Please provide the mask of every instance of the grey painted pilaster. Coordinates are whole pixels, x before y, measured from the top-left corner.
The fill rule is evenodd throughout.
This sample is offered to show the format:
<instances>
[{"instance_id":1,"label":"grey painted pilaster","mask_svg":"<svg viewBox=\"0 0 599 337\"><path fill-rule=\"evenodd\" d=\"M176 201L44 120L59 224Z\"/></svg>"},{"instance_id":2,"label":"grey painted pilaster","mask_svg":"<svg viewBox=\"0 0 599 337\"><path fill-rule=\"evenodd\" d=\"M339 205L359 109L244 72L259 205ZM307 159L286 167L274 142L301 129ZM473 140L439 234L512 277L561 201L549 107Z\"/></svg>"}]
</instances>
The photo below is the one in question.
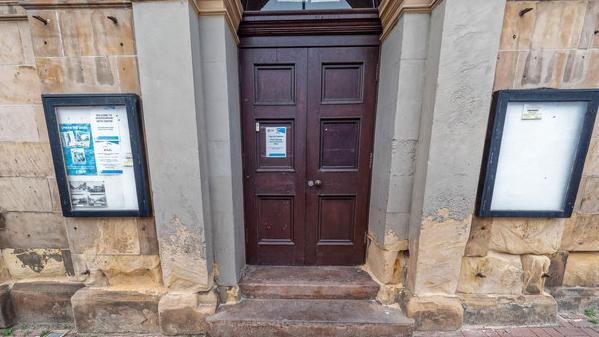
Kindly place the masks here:
<instances>
[{"instance_id":1,"label":"grey painted pilaster","mask_svg":"<svg viewBox=\"0 0 599 337\"><path fill-rule=\"evenodd\" d=\"M204 108L206 112L208 153L209 153L211 212L213 223L215 263L218 269L217 280L219 285L231 286L236 285L245 262L242 165L241 150L241 124L239 93L238 60L238 49L224 16L200 16L199 23L200 30L201 60L203 74Z\"/></svg>"},{"instance_id":2,"label":"grey painted pilaster","mask_svg":"<svg viewBox=\"0 0 599 337\"><path fill-rule=\"evenodd\" d=\"M461 262L469 232L471 217L474 211L476 193L493 85L496 60L503 20L505 0L444 0L432 10L424 89L424 96L417 153L410 227L410 258L408 270L408 288L418 296L435 295L450 295L455 293Z\"/></svg>"},{"instance_id":3,"label":"grey painted pilaster","mask_svg":"<svg viewBox=\"0 0 599 337\"><path fill-rule=\"evenodd\" d=\"M134 23L139 65L139 72L143 105L145 132L154 209L164 282L169 289L199 291L212 287L212 276L213 252L211 238L212 233L209 195L205 112L203 106L202 74L200 63L199 25L197 15L187 1L166 1L148 2L133 2Z\"/></svg>"},{"instance_id":4,"label":"grey painted pilaster","mask_svg":"<svg viewBox=\"0 0 599 337\"><path fill-rule=\"evenodd\" d=\"M430 14L420 14L406 13L400 17L400 20L382 44L381 49L379 90L377 108L370 208L369 230L380 245L388 249L397 245L398 241L408 240L408 228L414 170L415 149L418 139L425 63L426 59L429 22Z\"/></svg>"}]
</instances>

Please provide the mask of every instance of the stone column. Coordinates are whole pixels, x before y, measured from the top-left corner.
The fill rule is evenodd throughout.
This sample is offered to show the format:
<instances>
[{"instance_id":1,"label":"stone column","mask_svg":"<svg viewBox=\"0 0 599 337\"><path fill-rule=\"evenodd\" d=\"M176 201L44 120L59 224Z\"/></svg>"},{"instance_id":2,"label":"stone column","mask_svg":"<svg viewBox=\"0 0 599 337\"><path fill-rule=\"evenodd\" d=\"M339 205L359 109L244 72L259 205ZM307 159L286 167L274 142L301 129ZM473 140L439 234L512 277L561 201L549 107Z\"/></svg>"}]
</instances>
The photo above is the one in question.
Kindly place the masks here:
<instances>
[{"instance_id":1,"label":"stone column","mask_svg":"<svg viewBox=\"0 0 599 337\"><path fill-rule=\"evenodd\" d=\"M191 3L184 1L160 1L156 2L135 2L133 6L135 32L138 51L140 80L143 103L144 119L153 202L164 284L170 291L160 299L158 310L161 329L164 334L199 333L203 331L203 318L214 311L216 306L215 294L209 292L213 284L210 200L209 196L205 116L202 104L203 98L201 77L198 17Z\"/></svg>"},{"instance_id":2,"label":"stone column","mask_svg":"<svg viewBox=\"0 0 599 337\"><path fill-rule=\"evenodd\" d=\"M209 166L209 181L212 219L213 223L215 271L216 281L223 291L223 301L228 293L235 295L235 289L245 262L245 239L243 205L243 191L241 147L241 123L239 89L237 36L235 25L231 25L227 15L203 15L205 12L200 1L200 43L203 83L210 83L203 87L204 99L204 108L206 113Z\"/></svg>"},{"instance_id":3,"label":"stone column","mask_svg":"<svg viewBox=\"0 0 599 337\"><path fill-rule=\"evenodd\" d=\"M367 256L367 265L372 274L383 284L393 284L392 288L398 289L397 285L403 282L403 270L405 266L405 253L408 247L408 230L414 169L414 155L418 136L422 96L423 76L426 57L427 44L422 42L428 39L429 13L405 13L399 17L396 25L386 34L381 46L379 89L376 120L369 222L370 241ZM388 299L378 298L383 301L394 301L394 295L392 291Z\"/></svg>"},{"instance_id":4,"label":"stone column","mask_svg":"<svg viewBox=\"0 0 599 337\"><path fill-rule=\"evenodd\" d=\"M236 199L232 191L240 186L231 177L235 174L240 181L240 139L229 135L229 126L238 123L238 100L235 64L237 55L235 37L228 32L227 24L236 26L240 18L240 10L235 17L228 14L227 1L165 1L133 3L136 41L138 47L140 79L155 218L165 285L169 291L159 302L160 327L164 335L205 333L204 318L215 311L218 300L213 288L215 273L214 243L213 230L217 225L219 238L230 236L219 244L230 245L232 251L239 235L229 235L237 222L243 230L242 217L238 219L241 201ZM207 20L202 14L210 14Z\"/></svg>"},{"instance_id":5,"label":"stone column","mask_svg":"<svg viewBox=\"0 0 599 337\"><path fill-rule=\"evenodd\" d=\"M139 68L149 169L151 178L152 196L165 286L170 289L204 291L212 287L211 221L207 177L205 117L202 105L201 70L199 64L199 45L197 16L188 1L159 1L155 2L137 2L133 4L135 35L139 56Z\"/></svg>"},{"instance_id":6,"label":"stone column","mask_svg":"<svg viewBox=\"0 0 599 337\"><path fill-rule=\"evenodd\" d=\"M505 0L444 0L436 5L431 14L431 19L424 84L424 96L420 126L419 142L416 153L416 164L409 234L410 242L410 255L408 267L407 286L413 297L407 301L407 314L416 319L420 329L456 329L462 324L463 310L459 301L455 296L462 258L468 237L475 200L493 85L495 66L504 14Z\"/></svg>"}]
</instances>

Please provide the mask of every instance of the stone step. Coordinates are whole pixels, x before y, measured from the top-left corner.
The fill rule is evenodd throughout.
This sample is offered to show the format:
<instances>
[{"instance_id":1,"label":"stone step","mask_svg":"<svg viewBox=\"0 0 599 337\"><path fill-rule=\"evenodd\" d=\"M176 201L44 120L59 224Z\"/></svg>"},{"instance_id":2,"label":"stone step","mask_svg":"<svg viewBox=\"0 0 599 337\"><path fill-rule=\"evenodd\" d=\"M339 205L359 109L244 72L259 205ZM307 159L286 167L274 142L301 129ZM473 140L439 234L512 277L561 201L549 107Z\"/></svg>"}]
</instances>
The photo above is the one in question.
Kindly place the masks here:
<instances>
[{"instance_id":1,"label":"stone step","mask_svg":"<svg viewBox=\"0 0 599 337\"><path fill-rule=\"evenodd\" d=\"M364 271L358 267L348 266L248 266L239 285L242 297L248 298L295 299L375 299L380 286Z\"/></svg>"},{"instance_id":2,"label":"stone step","mask_svg":"<svg viewBox=\"0 0 599 337\"><path fill-rule=\"evenodd\" d=\"M398 309L385 307L372 300L317 300L295 299L246 299L235 305L222 306L216 314L207 318L208 336L213 337L228 337L233 336L242 337L278 336L295 337L334 336L353 337L400 337L411 336L414 324L413 320L408 318Z\"/></svg>"}]
</instances>

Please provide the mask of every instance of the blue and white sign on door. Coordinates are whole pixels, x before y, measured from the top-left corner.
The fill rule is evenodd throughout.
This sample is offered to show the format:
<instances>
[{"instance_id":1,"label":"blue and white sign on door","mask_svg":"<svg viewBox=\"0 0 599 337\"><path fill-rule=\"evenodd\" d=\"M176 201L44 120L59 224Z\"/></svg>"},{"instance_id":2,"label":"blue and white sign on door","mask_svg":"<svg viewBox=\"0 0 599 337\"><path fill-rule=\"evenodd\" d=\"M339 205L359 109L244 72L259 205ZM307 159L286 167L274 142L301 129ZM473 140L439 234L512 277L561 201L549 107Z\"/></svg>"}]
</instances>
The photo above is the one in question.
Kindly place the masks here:
<instances>
[{"instance_id":1,"label":"blue and white sign on door","mask_svg":"<svg viewBox=\"0 0 599 337\"><path fill-rule=\"evenodd\" d=\"M287 129L286 127L265 127L266 143L266 158L285 158L287 155L286 151L287 143L286 141Z\"/></svg>"}]
</instances>

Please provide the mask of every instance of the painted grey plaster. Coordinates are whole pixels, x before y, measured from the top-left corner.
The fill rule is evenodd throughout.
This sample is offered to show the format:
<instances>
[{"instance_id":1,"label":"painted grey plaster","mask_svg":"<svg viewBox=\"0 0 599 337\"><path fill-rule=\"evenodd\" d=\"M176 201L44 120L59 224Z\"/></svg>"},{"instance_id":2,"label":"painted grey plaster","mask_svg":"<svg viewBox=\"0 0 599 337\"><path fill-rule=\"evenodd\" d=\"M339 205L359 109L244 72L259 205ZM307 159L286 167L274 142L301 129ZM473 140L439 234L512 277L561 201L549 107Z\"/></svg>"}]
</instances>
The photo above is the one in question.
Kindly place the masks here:
<instances>
[{"instance_id":1,"label":"painted grey plaster","mask_svg":"<svg viewBox=\"0 0 599 337\"><path fill-rule=\"evenodd\" d=\"M408 228L414 170L415 149L418 137L422 96L423 76L427 46L429 14L403 14L398 23L381 46L380 75L376 122L370 209L370 231L379 243L385 244L385 234L390 232L395 239L404 240L408 238Z\"/></svg>"},{"instance_id":2,"label":"painted grey plaster","mask_svg":"<svg viewBox=\"0 0 599 337\"><path fill-rule=\"evenodd\" d=\"M242 165L238 67L238 50L224 16L201 16L199 20L201 52L201 61L203 73L204 107L207 119L207 141L209 152L211 212L213 223L215 262L218 267L217 284L230 286L235 285L240 278L240 274L245 262Z\"/></svg>"},{"instance_id":3,"label":"painted grey plaster","mask_svg":"<svg viewBox=\"0 0 599 337\"><path fill-rule=\"evenodd\" d=\"M434 8L431 16L428 53L426 62L420 130L416 153L416 161L409 230L410 246L410 257L408 265L407 286L415 295L454 295L457 286L459 271L470 227L469 220L474 211L476 193L493 85L496 61L503 20L505 0L444 0Z\"/></svg>"},{"instance_id":4,"label":"painted grey plaster","mask_svg":"<svg viewBox=\"0 0 599 337\"><path fill-rule=\"evenodd\" d=\"M201 67L199 63L200 51L197 16L187 1L162 1L158 2L133 2L133 10L144 118L144 123L154 210L164 281L166 286L175 289L200 289L210 287L212 282L212 265L211 224L206 141L206 124L204 116Z\"/></svg>"},{"instance_id":5,"label":"painted grey plaster","mask_svg":"<svg viewBox=\"0 0 599 337\"><path fill-rule=\"evenodd\" d=\"M439 68L439 62L446 2L443 1L431 12L430 19L427 56L426 55L424 78L422 108L420 118L420 122L419 139L417 144L415 162L415 169L410 216L409 236L410 242L410 253L414 258L418 250L413 248L417 243L424 199L424 188L427 170L428 151L430 144L430 136L432 128L432 121L433 111L435 104L434 98L436 93L437 79Z\"/></svg>"},{"instance_id":6,"label":"painted grey plaster","mask_svg":"<svg viewBox=\"0 0 599 337\"><path fill-rule=\"evenodd\" d=\"M415 196L422 198L421 214L425 216L434 216L439 209L447 208L451 218L460 220L465 219L473 212L493 85L496 60L503 20L505 0L478 1L474 0L446 0L432 13L441 17L432 19L432 26L441 25L432 28L429 45L431 46L426 66L425 95L421 124L421 134L417 158L417 171L422 175L417 178L418 183L415 187Z\"/></svg>"}]
</instances>

